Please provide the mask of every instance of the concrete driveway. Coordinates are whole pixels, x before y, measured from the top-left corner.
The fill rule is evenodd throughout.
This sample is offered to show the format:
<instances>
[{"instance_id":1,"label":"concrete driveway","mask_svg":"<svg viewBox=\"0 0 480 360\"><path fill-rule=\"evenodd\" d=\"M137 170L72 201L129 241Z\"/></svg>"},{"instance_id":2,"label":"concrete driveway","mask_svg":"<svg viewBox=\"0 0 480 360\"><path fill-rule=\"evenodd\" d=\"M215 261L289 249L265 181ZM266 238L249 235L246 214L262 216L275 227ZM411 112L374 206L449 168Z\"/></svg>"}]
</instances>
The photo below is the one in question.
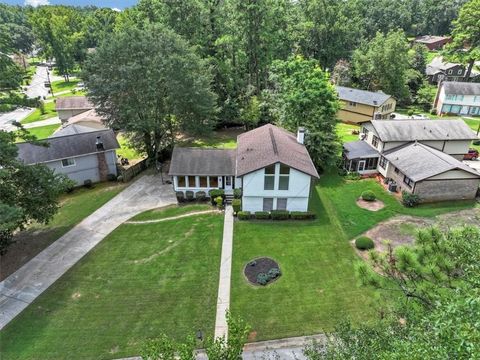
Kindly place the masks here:
<instances>
[{"instance_id":1,"label":"concrete driveway","mask_svg":"<svg viewBox=\"0 0 480 360\"><path fill-rule=\"evenodd\" d=\"M26 107L24 108L19 108L10 112L0 114L0 130L8 131L12 131L17 130L17 128L11 124L14 122L20 122L25 118L31 113L35 110L34 109Z\"/></svg>"},{"instance_id":2,"label":"concrete driveway","mask_svg":"<svg viewBox=\"0 0 480 360\"><path fill-rule=\"evenodd\" d=\"M121 224L133 216L147 210L168 205L175 204L176 200L172 185L162 185L159 175L144 175L137 180L111 200L85 219L18 270L0 283L0 330L4 327L42 293L111 232Z\"/></svg>"}]
</instances>

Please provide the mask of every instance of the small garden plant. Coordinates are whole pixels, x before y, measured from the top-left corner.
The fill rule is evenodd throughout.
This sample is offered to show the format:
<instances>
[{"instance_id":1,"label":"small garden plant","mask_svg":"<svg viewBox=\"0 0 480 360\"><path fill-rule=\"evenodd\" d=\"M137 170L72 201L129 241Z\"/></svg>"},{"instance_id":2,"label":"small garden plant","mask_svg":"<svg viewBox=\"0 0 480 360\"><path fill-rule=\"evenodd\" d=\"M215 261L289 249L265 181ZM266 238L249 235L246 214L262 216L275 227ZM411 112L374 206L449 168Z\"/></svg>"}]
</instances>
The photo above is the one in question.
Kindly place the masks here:
<instances>
[{"instance_id":1,"label":"small garden plant","mask_svg":"<svg viewBox=\"0 0 480 360\"><path fill-rule=\"evenodd\" d=\"M282 275L279 267L277 263L272 259L267 257L262 258L256 259L251 261L245 266L244 273L247 279L251 284L264 286L270 283Z\"/></svg>"},{"instance_id":2,"label":"small garden plant","mask_svg":"<svg viewBox=\"0 0 480 360\"><path fill-rule=\"evenodd\" d=\"M370 190L365 190L367 191L362 192L361 197L364 201L372 202L376 200L376 196L374 192Z\"/></svg>"},{"instance_id":3,"label":"small garden plant","mask_svg":"<svg viewBox=\"0 0 480 360\"><path fill-rule=\"evenodd\" d=\"M355 240L355 246L360 250L369 250L374 248L374 243L372 239L368 237L364 236L360 237Z\"/></svg>"},{"instance_id":4,"label":"small garden plant","mask_svg":"<svg viewBox=\"0 0 480 360\"><path fill-rule=\"evenodd\" d=\"M420 201L420 197L418 195L409 193L405 191L403 191L402 194L402 202L404 206L412 208L418 205Z\"/></svg>"}]
</instances>

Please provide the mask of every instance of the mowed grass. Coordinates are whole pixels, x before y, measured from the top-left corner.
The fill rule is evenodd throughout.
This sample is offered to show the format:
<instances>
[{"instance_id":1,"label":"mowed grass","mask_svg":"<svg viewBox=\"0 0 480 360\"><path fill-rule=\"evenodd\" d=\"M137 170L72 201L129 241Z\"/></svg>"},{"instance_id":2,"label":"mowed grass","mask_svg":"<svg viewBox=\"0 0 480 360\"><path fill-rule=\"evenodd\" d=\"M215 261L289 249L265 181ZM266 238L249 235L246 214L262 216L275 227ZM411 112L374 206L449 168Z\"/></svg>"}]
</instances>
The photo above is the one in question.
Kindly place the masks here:
<instances>
[{"instance_id":1,"label":"mowed grass","mask_svg":"<svg viewBox=\"0 0 480 360\"><path fill-rule=\"evenodd\" d=\"M65 80L60 80L52 82L52 89L55 96L57 92L70 91L77 87L77 86L80 81L80 79L72 79L68 82L64 81Z\"/></svg>"},{"instance_id":2,"label":"mowed grass","mask_svg":"<svg viewBox=\"0 0 480 360\"><path fill-rule=\"evenodd\" d=\"M47 225L42 224L32 223L27 229L16 234L14 238L15 242L9 249L7 253L0 258L2 265L2 273L0 278L3 279L49 245L58 239L82 220L107 202L125 188L125 184L109 183L96 184L92 189L81 188L75 189L72 193L64 195L60 200L60 207L57 213Z\"/></svg>"},{"instance_id":3,"label":"mowed grass","mask_svg":"<svg viewBox=\"0 0 480 360\"><path fill-rule=\"evenodd\" d=\"M316 211L317 219L313 221L276 221L239 221L235 223L232 277L232 312L245 318L252 327L251 340L261 340L303 335L333 330L340 321L347 318L358 324L378 316L376 311L381 304L372 289L360 287L354 273L354 263L359 260L348 241L380 222L398 214L406 214L422 216L434 216L441 213L475 207L475 202L457 202L423 205L413 209L406 209L392 196L373 180L353 181L349 182L334 174L325 174L313 190L310 201L311 210ZM264 256L271 257L278 262L283 274L279 280L266 287L255 287L247 283L243 274L244 267L250 260ZM383 210L372 212L359 208L355 203L363 190L371 189L387 205Z\"/></svg>"},{"instance_id":4,"label":"mowed grass","mask_svg":"<svg viewBox=\"0 0 480 360\"><path fill-rule=\"evenodd\" d=\"M38 127L30 128L29 127L28 131L31 135L35 135L38 139L43 139L47 138L53 134L57 129L61 127L61 124L53 124L51 125L47 125Z\"/></svg>"},{"instance_id":5,"label":"mowed grass","mask_svg":"<svg viewBox=\"0 0 480 360\"><path fill-rule=\"evenodd\" d=\"M129 145L127 140L124 135L121 133L117 135L117 139L121 147L121 148L116 151L117 155L119 155L130 160L141 159L146 157L134 149Z\"/></svg>"},{"instance_id":6,"label":"mowed grass","mask_svg":"<svg viewBox=\"0 0 480 360\"><path fill-rule=\"evenodd\" d=\"M22 124L26 124L38 121L46 120L47 119L57 116L57 112L55 110L55 104L54 102L44 103L45 111L45 112L46 113L42 114L39 108L35 109L31 114L21 121Z\"/></svg>"},{"instance_id":7,"label":"mowed grass","mask_svg":"<svg viewBox=\"0 0 480 360\"><path fill-rule=\"evenodd\" d=\"M145 339L158 336L163 333L181 341L188 335L194 336L198 328L207 336L212 336L214 328L223 221L223 216L207 214L158 223L137 225L125 224L120 226L54 284L1 332L1 359L109 359L138 355Z\"/></svg>"},{"instance_id":8,"label":"mowed grass","mask_svg":"<svg viewBox=\"0 0 480 360\"><path fill-rule=\"evenodd\" d=\"M208 204L190 204L188 205L173 205L162 208L150 210L137 215L129 220L137 221L141 221L156 220L174 217L191 213L203 211L214 210L215 208Z\"/></svg>"},{"instance_id":9,"label":"mowed grass","mask_svg":"<svg viewBox=\"0 0 480 360\"><path fill-rule=\"evenodd\" d=\"M355 141L359 140L359 135L357 134L352 134L353 131L359 131L360 129L360 125L341 123L337 123L336 127L337 133L340 138L342 143Z\"/></svg>"},{"instance_id":10,"label":"mowed grass","mask_svg":"<svg viewBox=\"0 0 480 360\"><path fill-rule=\"evenodd\" d=\"M216 148L232 149L236 148L237 144L236 145L237 136L244 131L241 129L227 129L223 130L214 131L211 135L204 136L184 137L178 140L179 146L188 147Z\"/></svg>"}]
</instances>

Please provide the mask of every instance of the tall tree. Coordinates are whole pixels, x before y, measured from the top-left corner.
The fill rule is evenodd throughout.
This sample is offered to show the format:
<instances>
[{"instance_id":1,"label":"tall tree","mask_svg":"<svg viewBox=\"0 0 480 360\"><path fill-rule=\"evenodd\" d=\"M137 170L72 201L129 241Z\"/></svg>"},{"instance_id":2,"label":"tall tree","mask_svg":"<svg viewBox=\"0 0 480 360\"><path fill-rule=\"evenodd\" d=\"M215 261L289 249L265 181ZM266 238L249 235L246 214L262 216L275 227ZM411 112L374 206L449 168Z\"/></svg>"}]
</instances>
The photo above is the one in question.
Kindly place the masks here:
<instances>
[{"instance_id":1,"label":"tall tree","mask_svg":"<svg viewBox=\"0 0 480 360\"><path fill-rule=\"evenodd\" d=\"M98 112L105 117L107 123L110 127L123 129L129 133L133 144L136 148L147 153L150 158L155 159L160 151L173 145L177 130L196 132L208 131L215 123L215 97L210 88L212 78L207 65L181 37L172 31L160 26L149 25L142 29L134 28L115 34L105 41L85 63L83 77L89 92L88 96L96 106Z\"/></svg>"},{"instance_id":2,"label":"tall tree","mask_svg":"<svg viewBox=\"0 0 480 360\"><path fill-rule=\"evenodd\" d=\"M336 115L339 108L339 104L335 90L329 79L328 73L324 72L317 60L307 60L298 56L285 61L277 61L273 63L271 80L274 85L272 90L277 111L280 125L289 130L296 131L298 127L304 127L306 131L305 143L316 166L323 169L336 164L340 150L339 140L336 133Z\"/></svg>"},{"instance_id":3,"label":"tall tree","mask_svg":"<svg viewBox=\"0 0 480 360\"><path fill-rule=\"evenodd\" d=\"M380 90L394 96L400 102L409 102L409 93L407 85L407 71L410 66L408 51L408 43L403 31L392 31L387 34L377 33L374 39L365 43L358 49L354 52L352 61L354 70L355 81L364 89L375 91Z\"/></svg>"},{"instance_id":4,"label":"tall tree","mask_svg":"<svg viewBox=\"0 0 480 360\"><path fill-rule=\"evenodd\" d=\"M62 174L56 174L50 169L44 165L26 165L17 158L16 133L0 131L0 254L4 254L12 241L14 231L25 226L32 221L47 223L58 210L58 197L72 186L72 182ZM28 141L36 141L31 136L27 136L22 132Z\"/></svg>"},{"instance_id":5,"label":"tall tree","mask_svg":"<svg viewBox=\"0 0 480 360\"><path fill-rule=\"evenodd\" d=\"M480 0L471 0L463 5L460 11L458 19L453 22L453 30L452 35L453 39L452 43L448 46L450 58L457 60L467 64L467 70L465 74L465 79L469 79L475 61L480 59Z\"/></svg>"}]
</instances>

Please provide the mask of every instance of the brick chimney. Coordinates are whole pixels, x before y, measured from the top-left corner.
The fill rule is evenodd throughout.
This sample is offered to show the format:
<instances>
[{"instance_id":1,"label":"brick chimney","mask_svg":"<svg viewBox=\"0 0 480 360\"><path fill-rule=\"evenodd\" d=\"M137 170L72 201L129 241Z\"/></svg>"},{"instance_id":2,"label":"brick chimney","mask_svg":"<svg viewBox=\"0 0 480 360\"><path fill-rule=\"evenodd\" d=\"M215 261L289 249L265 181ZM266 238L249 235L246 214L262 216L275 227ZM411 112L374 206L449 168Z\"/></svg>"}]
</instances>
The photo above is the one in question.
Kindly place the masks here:
<instances>
[{"instance_id":1,"label":"brick chimney","mask_svg":"<svg viewBox=\"0 0 480 360\"><path fill-rule=\"evenodd\" d=\"M101 181L106 181L107 179L108 171L108 167L105 150L101 136L97 136L96 141L97 156L100 182Z\"/></svg>"},{"instance_id":2,"label":"brick chimney","mask_svg":"<svg viewBox=\"0 0 480 360\"><path fill-rule=\"evenodd\" d=\"M301 127L299 127L297 131L297 142L301 144L304 144L305 130L305 128Z\"/></svg>"}]
</instances>

